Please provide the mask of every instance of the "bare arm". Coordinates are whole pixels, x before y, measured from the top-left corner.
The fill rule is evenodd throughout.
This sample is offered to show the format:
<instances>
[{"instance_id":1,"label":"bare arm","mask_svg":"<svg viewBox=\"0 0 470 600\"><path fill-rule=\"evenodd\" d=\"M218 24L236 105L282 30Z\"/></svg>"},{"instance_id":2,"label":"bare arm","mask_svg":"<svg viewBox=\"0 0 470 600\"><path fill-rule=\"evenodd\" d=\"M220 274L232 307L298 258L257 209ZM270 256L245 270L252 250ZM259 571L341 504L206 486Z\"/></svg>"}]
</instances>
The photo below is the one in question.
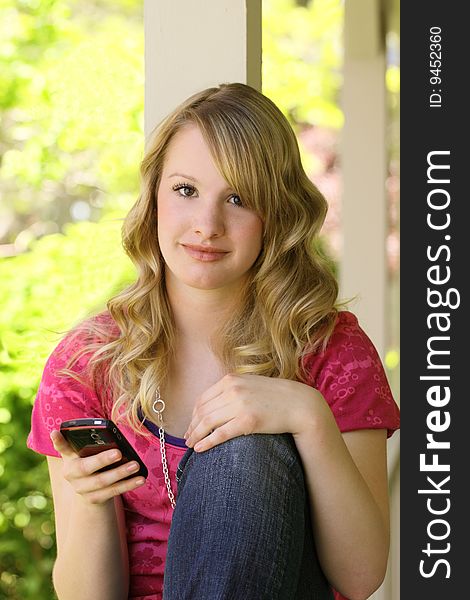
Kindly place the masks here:
<instances>
[{"instance_id":1,"label":"bare arm","mask_svg":"<svg viewBox=\"0 0 470 600\"><path fill-rule=\"evenodd\" d=\"M293 435L304 467L310 499L314 532L319 558L325 574L335 589L352 600L362 600L369 597L381 584L385 575L389 548L389 513L385 430L362 430L341 434L325 401L325 409L318 411L302 432Z\"/></svg>"},{"instance_id":2,"label":"bare arm","mask_svg":"<svg viewBox=\"0 0 470 600\"><path fill-rule=\"evenodd\" d=\"M119 494L136 488L136 478L119 481L128 474L127 465L98 474L94 472L105 464L113 463L109 451L87 458L79 458L59 433L53 432L53 443L63 458L47 457L53 495L56 527L57 557L53 571L53 583L59 600L85 600L97 598L101 600L128 599L129 573L124 511Z\"/></svg>"}]
</instances>

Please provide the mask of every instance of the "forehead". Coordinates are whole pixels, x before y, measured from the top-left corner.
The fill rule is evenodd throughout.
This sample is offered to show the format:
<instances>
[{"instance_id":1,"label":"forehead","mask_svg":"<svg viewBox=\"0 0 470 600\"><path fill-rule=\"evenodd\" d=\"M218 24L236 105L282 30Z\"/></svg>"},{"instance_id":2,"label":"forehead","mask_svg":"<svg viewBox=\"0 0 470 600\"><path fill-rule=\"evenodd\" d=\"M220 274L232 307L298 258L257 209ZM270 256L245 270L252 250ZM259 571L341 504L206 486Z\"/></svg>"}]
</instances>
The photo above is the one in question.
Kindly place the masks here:
<instances>
[{"instance_id":1,"label":"forehead","mask_svg":"<svg viewBox=\"0 0 470 600\"><path fill-rule=\"evenodd\" d=\"M165 157L164 166L164 170L168 170L174 167L179 167L183 164L188 166L201 167L213 166L213 162L210 150L201 132L197 126L193 124L188 124L179 129L174 135L169 144Z\"/></svg>"}]
</instances>

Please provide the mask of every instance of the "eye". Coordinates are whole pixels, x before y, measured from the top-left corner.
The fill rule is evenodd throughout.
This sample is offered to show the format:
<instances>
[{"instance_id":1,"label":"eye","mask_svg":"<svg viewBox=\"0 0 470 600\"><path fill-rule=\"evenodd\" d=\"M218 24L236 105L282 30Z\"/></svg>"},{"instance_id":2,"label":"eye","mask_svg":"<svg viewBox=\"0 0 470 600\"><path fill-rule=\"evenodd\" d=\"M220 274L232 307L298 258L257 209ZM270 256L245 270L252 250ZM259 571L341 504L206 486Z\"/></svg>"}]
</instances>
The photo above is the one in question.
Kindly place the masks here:
<instances>
[{"instance_id":1,"label":"eye","mask_svg":"<svg viewBox=\"0 0 470 600\"><path fill-rule=\"evenodd\" d=\"M191 197L195 195L196 189L192 186L188 184L180 183L179 184L175 184L172 188L175 192L178 192L178 195L184 197Z\"/></svg>"},{"instance_id":2,"label":"eye","mask_svg":"<svg viewBox=\"0 0 470 600\"><path fill-rule=\"evenodd\" d=\"M231 203L236 206L243 207L243 203L241 199L238 195L234 194L230 197L230 199Z\"/></svg>"}]
</instances>

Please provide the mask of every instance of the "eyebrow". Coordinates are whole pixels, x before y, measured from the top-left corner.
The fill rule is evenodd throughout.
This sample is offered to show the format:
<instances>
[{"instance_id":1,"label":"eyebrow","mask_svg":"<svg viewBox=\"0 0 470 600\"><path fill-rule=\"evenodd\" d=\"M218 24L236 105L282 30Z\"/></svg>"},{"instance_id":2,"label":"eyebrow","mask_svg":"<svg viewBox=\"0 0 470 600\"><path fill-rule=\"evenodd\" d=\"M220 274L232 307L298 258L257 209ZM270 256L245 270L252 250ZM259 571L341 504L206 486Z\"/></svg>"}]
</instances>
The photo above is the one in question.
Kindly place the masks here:
<instances>
[{"instance_id":1,"label":"eyebrow","mask_svg":"<svg viewBox=\"0 0 470 600\"><path fill-rule=\"evenodd\" d=\"M172 177L176 177L176 176L191 180L195 182L199 182L198 181L195 177L185 174L181 173L174 173L168 176L171 178Z\"/></svg>"}]
</instances>

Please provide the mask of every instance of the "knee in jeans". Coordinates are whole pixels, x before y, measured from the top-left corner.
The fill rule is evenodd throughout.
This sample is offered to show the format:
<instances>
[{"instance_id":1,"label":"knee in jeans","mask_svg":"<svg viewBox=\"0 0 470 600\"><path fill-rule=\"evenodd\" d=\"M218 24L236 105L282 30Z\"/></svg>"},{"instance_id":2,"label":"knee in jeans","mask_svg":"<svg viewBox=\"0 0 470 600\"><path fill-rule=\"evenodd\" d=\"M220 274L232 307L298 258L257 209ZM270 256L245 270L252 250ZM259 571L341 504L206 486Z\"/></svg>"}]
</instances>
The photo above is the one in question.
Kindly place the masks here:
<instances>
[{"instance_id":1,"label":"knee in jeans","mask_svg":"<svg viewBox=\"0 0 470 600\"><path fill-rule=\"evenodd\" d=\"M200 454L201 458L205 453L208 459L224 463L224 468L236 468L242 465L251 465L255 468L270 465L275 461L279 461L300 484L304 485L303 473L300 456L295 445L292 435L288 433L281 434L252 434L239 436L226 441Z\"/></svg>"}]
</instances>

